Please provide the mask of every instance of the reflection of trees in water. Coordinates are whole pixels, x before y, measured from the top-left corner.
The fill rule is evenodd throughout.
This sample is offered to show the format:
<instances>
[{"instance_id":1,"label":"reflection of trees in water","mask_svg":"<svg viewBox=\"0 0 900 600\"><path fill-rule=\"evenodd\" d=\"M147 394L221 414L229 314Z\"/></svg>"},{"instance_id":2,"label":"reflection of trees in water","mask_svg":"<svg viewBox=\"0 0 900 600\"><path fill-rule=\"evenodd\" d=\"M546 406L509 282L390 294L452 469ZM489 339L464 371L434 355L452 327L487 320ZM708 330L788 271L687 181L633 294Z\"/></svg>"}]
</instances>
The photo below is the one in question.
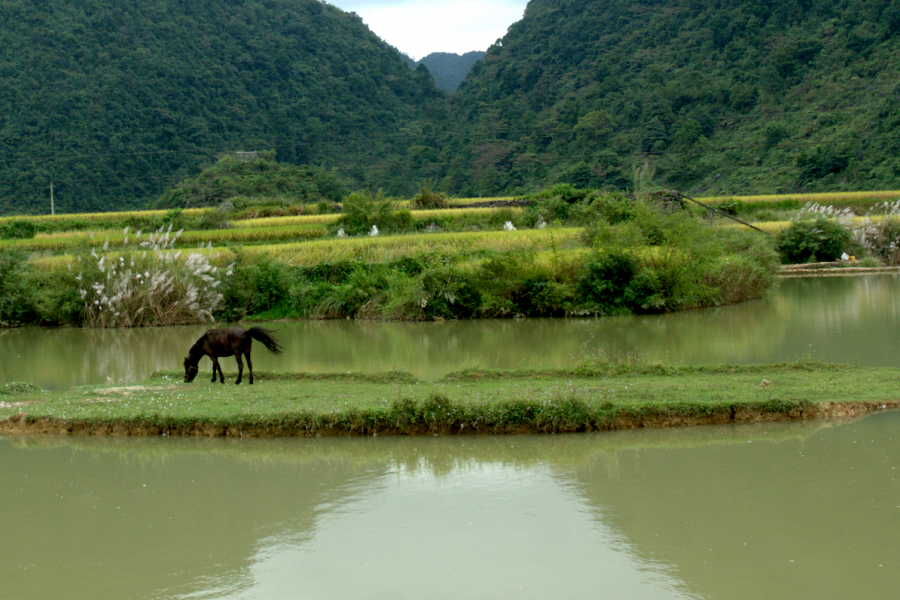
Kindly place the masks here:
<instances>
[{"instance_id":1,"label":"reflection of trees in water","mask_svg":"<svg viewBox=\"0 0 900 600\"><path fill-rule=\"evenodd\" d=\"M189 346L185 339L198 338L208 326L113 329L32 328L1 331L5 351L9 347L9 354L18 358L0 366L0 376L5 381L33 381L49 387L63 387L88 383L101 383L109 380L131 382L146 378L155 370L178 369Z\"/></svg>"}]
</instances>

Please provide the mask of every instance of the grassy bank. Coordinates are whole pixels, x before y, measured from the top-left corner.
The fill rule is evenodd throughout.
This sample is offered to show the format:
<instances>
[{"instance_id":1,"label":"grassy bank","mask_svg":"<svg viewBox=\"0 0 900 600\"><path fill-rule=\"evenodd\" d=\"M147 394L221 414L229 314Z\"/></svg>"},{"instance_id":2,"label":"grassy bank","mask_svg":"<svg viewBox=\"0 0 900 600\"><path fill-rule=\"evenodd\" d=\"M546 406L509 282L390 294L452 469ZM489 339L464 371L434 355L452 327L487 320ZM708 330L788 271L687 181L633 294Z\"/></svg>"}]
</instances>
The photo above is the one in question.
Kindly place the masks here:
<instances>
[{"instance_id":1,"label":"grassy bank","mask_svg":"<svg viewBox=\"0 0 900 600\"><path fill-rule=\"evenodd\" d=\"M315 375L299 374L258 374L256 386L214 384L202 380L190 385L182 383L177 372L156 373L150 380L129 386L85 386L61 392L42 391L28 384L8 384L0 394L0 433L64 433L123 435L288 436L328 435L553 433L848 416L882 408L899 408L898 370L809 363L743 367L587 366L571 371L460 372L432 382L419 381L404 373Z\"/></svg>"}]
</instances>

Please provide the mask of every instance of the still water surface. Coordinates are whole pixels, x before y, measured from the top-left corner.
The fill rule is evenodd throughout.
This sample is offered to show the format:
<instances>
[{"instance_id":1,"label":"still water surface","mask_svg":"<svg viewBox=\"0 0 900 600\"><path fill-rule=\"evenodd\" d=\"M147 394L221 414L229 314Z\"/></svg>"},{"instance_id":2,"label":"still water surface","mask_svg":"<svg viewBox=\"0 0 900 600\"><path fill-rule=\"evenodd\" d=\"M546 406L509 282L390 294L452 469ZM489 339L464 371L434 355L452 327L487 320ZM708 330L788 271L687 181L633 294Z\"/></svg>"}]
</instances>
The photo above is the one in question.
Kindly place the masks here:
<instances>
[{"instance_id":1,"label":"still water surface","mask_svg":"<svg viewBox=\"0 0 900 600\"><path fill-rule=\"evenodd\" d=\"M804 599L896 599L900 569L900 410L841 424L801 423L543 436L247 440L0 437L0 510L4 516L0 547L0 596L5 598L130 599L416 599L423 598Z\"/></svg>"},{"instance_id":2,"label":"still water surface","mask_svg":"<svg viewBox=\"0 0 900 600\"><path fill-rule=\"evenodd\" d=\"M900 366L900 274L785 280L769 299L721 308L652 316L587 319L543 319L410 323L338 321L308 321L271 324L287 349L280 357L270 354L259 344L254 344L254 368L280 372L322 372L403 370L426 380L466 368L532 368L567 367L602 353L615 359L630 354L647 361L688 365L720 363L745 364L783 362L803 357L868 366ZM119 330L95 330L28 328L0 330L0 385L12 381L29 381L51 389L92 383L141 381L156 370L179 370L189 347L209 327L205 326ZM222 360L226 372L237 372L234 360ZM209 373L212 364L204 358L200 368Z\"/></svg>"}]
</instances>

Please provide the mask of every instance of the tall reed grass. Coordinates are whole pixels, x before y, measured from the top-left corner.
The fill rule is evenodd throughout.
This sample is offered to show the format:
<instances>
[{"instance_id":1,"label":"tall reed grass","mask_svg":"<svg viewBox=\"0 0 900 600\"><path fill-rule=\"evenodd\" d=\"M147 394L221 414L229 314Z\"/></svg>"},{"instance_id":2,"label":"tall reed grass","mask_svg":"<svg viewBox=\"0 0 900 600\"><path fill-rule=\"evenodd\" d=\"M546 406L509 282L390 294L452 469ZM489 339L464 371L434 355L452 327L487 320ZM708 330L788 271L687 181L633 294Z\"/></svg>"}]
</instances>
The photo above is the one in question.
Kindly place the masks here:
<instances>
[{"instance_id":1,"label":"tall reed grass","mask_svg":"<svg viewBox=\"0 0 900 600\"><path fill-rule=\"evenodd\" d=\"M76 279L80 296L84 304L84 325L88 327L119 327L160 326L214 321L213 314L224 297L218 290L223 275L206 254L193 252L182 258L183 252L173 249L180 232L174 234L169 230L152 233L144 240L139 232L132 238L143 251L130 253L127 258L124 254L109 254L107 243L99 254L93 249L88 257L76 259L78 270ZM127 229L124 235L128 239Z\"/></svg>"}]
</instances>

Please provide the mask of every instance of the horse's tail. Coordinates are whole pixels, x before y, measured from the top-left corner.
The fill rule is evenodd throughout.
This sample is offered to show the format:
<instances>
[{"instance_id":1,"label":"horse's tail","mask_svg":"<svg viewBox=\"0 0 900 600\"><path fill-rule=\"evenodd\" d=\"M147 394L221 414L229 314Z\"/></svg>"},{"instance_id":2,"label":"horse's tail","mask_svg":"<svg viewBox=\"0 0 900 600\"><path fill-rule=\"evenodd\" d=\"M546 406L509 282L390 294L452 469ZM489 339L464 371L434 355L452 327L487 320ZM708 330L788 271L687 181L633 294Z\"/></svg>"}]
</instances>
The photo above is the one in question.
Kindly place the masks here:
<instances>
[{"instance_id":1,"label":"horse's tail","mask_svg":"<svg viewBox=\"0 0 900 600\"><path fill-rule=\"evenodd\" d=\"M247 330L247 333L253 338L263 343L268 350L276 354L280 354L283 350L283 347L272 334L275 331L262 328L263 327L254 326Z\"/></svg>"}]
</instances>

